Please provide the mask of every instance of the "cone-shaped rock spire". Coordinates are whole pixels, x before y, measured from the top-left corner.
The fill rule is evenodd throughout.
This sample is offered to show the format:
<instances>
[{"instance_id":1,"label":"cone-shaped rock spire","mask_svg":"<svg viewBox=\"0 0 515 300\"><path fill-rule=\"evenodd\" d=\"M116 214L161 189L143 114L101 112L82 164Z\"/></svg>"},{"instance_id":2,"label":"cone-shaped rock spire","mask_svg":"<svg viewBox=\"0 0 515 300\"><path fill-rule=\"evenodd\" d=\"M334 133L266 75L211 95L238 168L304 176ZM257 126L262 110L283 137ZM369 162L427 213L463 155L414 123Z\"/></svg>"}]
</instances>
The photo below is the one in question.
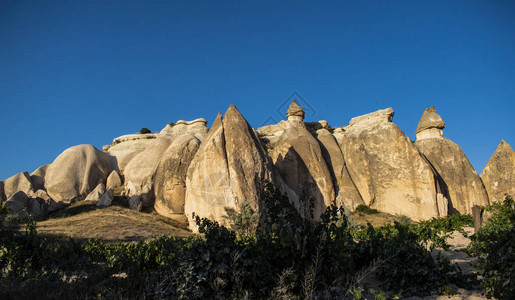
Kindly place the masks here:
<instances>
[{"instance_id":1,"label":"cone-shaped rock spire","mask_svg":"<svg viewBox=\"0 0 515 300\"><path fill-rule=\"evenodd\" d=\"M485 186L491 202L496 202L503 201L506 193L507 194L515 198L515 152L511 146L505 141L501 140L496 150L481 173L481 178Z\"/></svg>"},{"instance_id":2,"label":"cone-shaped rock spire","mask_svg":"<svg viewBox=\"0 0 515 300\"><path fill-rule=\"evenodd\" d=\"M436 113L434 106L430 107L427 107L421 117L416 130L416 134L417 140L426 138L441 137L443 134L442 129L445 128L445 124L441 116Z\"/></svg>"},{"instance_id":3,"label":"cone-shaped rock spire","mask_svg":"<svg viewBox=\"0 0 515 300\"><path fill-rule=\"evenodd\" d=\"M305 113L301 106L294 100L293 100L289 107L287 112L287 116L288 120L296 120L303 121L305 116Z\"/></svg>"}]
</instances>

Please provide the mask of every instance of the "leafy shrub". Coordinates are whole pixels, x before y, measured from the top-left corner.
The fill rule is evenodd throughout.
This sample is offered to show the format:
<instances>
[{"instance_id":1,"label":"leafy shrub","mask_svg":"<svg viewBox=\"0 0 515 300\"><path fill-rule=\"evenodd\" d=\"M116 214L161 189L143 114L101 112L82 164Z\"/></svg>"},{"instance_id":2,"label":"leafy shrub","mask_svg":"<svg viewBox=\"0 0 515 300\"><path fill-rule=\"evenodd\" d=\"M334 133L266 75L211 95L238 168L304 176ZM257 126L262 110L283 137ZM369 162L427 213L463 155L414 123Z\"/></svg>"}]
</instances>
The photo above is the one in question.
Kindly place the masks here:
<instances>
[{"instance_id":1,"label":"leafy shrub","mask_svg":"<svg viewBox=\"0 0 515 300\"><path fill-rule=\"evenodd\" d=\"M249 201L246 199L240 204L238 212L234 208L226 207L225 210L227 216L224 216L229 222L230 229L236 232L237 236L250 236L254 234L257 228L259 220L259 216L252 208Z\"/></svg>"},{"instance_id":2,"label":"leafy shrub","mask_svg":"<svg viewBox=\"0 0 515 300\"><path fill-rule=\"evenodd\" d=\"M360 204L360 205L356 207L355 212L362 214L370 215L375 214L376 214L379 212L375 209L373 209L368 206L364 204Z\"/></svg>"},{"instance_id":3,"label":"leafy shrub","mask_svg":"<svg viewBox=\"0 0 515 300\"><path fill-rule=\"evenodd\" d=\"M152 133L150 132L152 131L147 128L141 128L140 133L141 134L145 134Z\"/></svg>"},{"instance_id":4,"label":"leafy shrub","mask_svg":"<svg viewBox=\"0 0 515 300\"><path fill-rule=\"evenodd\" d=\"M467 249L470 254L484 257L480 259L479 267L483 269L482 275L484 279L481 285L483 292L489 297L495 297L499 299L511 299L515 293L515 212L513 199L508 195L502 203L494 203L486 208L492 215L484 226L472 237L472 241Z\"/></svg>"},{"instance_id":5,"label":"leafy shrub","mask_svg":"<svg viewBox=\"0 0 515 300\"><path fill-rule=\"evenodd\" d=\"M377 228L369 227L358 230L350 228L344 209L335 205L328 207L318 223L312 223L302 218L287 197L272 185L268 184L262 194L259 222L255 223L256 217L249 204L242 203L242 210L229 216L237 233L208 219L195 218L201 235L184 239L164 236L144 242L108 244L95 239L80 243L71 240L59 241L39 236L33 226L24 234L2 235L0 247L1 285L3 290L12 295L35 296L34 283L39 294L45 287L53 298L91 298L95 297L114 298L231 299L301 298L312 299L322 297L342 298L351 295L366 295L373 287L375 296L382 298L395 294L405 296L436 293L461 275L444 259L435 260L420 243L421 239L413 225L398 224Z\"/></svg>"}]
</instances>

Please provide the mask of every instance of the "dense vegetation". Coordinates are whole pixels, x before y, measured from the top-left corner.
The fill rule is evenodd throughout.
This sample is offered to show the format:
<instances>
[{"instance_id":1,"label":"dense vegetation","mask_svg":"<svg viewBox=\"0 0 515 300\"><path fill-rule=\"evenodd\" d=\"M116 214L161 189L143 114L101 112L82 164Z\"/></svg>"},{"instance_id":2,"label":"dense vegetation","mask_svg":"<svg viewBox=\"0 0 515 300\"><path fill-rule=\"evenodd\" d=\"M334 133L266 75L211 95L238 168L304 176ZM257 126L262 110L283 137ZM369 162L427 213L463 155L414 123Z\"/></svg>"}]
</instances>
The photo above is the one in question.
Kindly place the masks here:
<instances>
[{"instance_id":1,"label":"dense vegetation","mask_svg":"<svg viewBox=\"0 0 515 300\"><path fill-rule=\"evenodd\" d=\"M111 244L93 240L82 243L72 240L55 240L37 234L35 223L31 222L24 233L9 229L5 209L1 215L2 228L0 240L0 298L14 297L115 298L240 299L319 299L348 297L358 299L365 297L380 299L440 293L451 283L465 287L469 284L458 269L439 256L433 258L427 249L436 245L446 247L444 237L450 232L471 224L471 217L458 215L443 219L435 219L417 224L398 223L377 228L370 226L363 228L351 227L342 207L329 207L319 223L310 223L301 218L285 196L269 184L263 194L263 206L258 217L247 202L243 202L240 212L228 210L228 219L231 229L206 219L196 218L198 229L204 235L187 238L161 237L144 242ZM506 276L512 276L513 262L513 226L511 225L490 248L486 247L485 289L500 298L514 290L506 290ZM480 233L474 243L480 243L483 239ZM491 276L487 274L496 270L500 270Z\"/></svg>"}]
</instances>

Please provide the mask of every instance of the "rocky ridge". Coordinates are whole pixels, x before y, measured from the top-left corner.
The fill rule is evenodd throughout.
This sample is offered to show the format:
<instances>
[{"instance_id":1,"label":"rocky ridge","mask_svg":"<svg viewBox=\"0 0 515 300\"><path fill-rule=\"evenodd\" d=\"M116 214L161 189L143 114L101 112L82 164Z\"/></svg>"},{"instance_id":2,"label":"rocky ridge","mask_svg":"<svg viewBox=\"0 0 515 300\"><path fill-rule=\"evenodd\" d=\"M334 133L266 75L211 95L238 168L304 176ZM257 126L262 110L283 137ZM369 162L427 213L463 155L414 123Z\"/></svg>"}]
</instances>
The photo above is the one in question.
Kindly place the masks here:
<instances>
[{"instance_id":1,"label":"rocky ridge","mask_svg":"<svg viewBox=\"0 0 515 300\"><path fill-rule=\"evenodd\" d=\"M422 115L416 131L416 142L412 142L393 121L394 111L389 108L352 118L347 126L333 128L326 121L304 122L305 113L301 106L293 100L283 121L254 130L233 104L223 116L219 114L209 130L206 119L168 123L159 133L133 134L117 137L101 151L90 145L79 145L65 150L52 164L43 166L31 174L22 172L0 182L0 200L15 214L40 216L74 201L86 198L100 202L99 207L110 205L114 198L122 196L131 208L137 210L153 208L161 215L189 223L193 230L192 214L224 222L225 207L237 208L246 199L257 212L261 209L260 196L266 181L271 182L280 188L305 218L317 221L327 206L336 202L352 210L363 204L384 212L405 215L417 220L440 217L456 212L469 213L473 205L485 205L492 201L501 201L505 194L514 194L515 152L505 141L501 142L480 177L473 168L460 147L443 136L444 122L433 107L428 107Z\"/></svg>"}]
</instances>

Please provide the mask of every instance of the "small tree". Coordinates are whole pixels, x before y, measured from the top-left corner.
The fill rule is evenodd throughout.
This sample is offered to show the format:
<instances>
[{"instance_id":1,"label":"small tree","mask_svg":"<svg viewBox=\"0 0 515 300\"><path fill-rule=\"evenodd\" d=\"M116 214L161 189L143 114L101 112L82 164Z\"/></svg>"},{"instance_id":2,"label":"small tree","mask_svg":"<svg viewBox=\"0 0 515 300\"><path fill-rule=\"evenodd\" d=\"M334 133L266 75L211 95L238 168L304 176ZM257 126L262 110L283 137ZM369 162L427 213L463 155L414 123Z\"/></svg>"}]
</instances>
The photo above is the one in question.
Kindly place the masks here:
<instances>
[{"instance_id":1,"label":"small tree","mask_svg":"<svg viewBox=\"0 0 515 300\"><path fill-rule=\"evenodd\" d=\"M140 133L141 134L147 134L152 132L147 128L141 128Z\"/></svg>"},{"instance_id":2,"label":"small tree","mask_svg":"<svg viewBox=\"0 0 515 300\"><path fill-rule=\"evenodd\" d=\"M228 220L230 227L239 237L244 236L250 236L254 234L257 228L259 220L259 216L252 208L249 201L246 199L239 205L239 211L237 211L233 208L227 207L224 208L227 215L223 217Z\"/></svg>"}]
</instances>

